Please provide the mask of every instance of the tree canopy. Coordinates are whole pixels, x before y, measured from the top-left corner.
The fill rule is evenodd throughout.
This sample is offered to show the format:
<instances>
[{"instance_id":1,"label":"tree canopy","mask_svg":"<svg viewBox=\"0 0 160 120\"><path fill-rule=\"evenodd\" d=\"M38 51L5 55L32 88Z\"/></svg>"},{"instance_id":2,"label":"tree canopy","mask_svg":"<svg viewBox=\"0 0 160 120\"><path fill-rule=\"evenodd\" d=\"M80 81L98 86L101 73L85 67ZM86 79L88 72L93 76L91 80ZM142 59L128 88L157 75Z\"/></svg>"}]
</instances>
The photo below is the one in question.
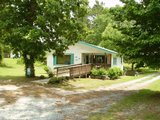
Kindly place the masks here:
<instances>
[{"instance_id":1,"label":"tree canopy","mask_svg":"<svg viewBox=\"0 0 160 120\"><path fill-rule=\"evenodd\" d=\"M121 39L122 38L122 34L121 33L115 26L116 24L114 18L114 13L113 15L110 11L110 9L104 7L103 3L96 1L96 4L91 8L89 8L88 16L88 33L86 37L85 38L86 41L93 44L108 48L108 49L117 50L116 46L114 45L113 40Z\"/></svg>"},{"instance_id":2,"label":"tree canopy","mask_svg":"<svg viewBox=\"0 0 160 120\"><path fill-rule=\"evenodd\" d=\"M4 1L0 1L0 37L1 43L6 44L10 46L14 52L19 52L24 56L26 72L29 67L31 70L31 76L34 76L34 61L44 55L45 51L49 51L55 49L57 54L62 54L63 51L67 49L69 45L73 44L79 40L83 39L88 42L93 44L102 46L111 49L118 51L122 55L123 55L128 62L155 67L159 66L160 54L160 20L159 22L160 14L160 0L141 0L139 3L135 0L121 0L125 5L121 7L117 6L114 8L105 8L103 4L96 1L96 4L91 8L87 6L87 0L30 0L26 1L18 0L8 0ZM86 31L86 34L82 34Z\"/></svg>"},{"instance_id":3,"label":"tree canopy","mask_svg":"<svg viewBox=\"0 0 160 120\"><path fill-rule=\"evenodd\" d=\"M26 72L26 76L35 77L34 68L34 60L44 55L46 51L50 51L52 49L56 50L56 53L60 53L67 49L70 44L74 44L76 41L80 40L84 31L84 27L83 20L87 10L87 1L85 0L47 0L6 0L0 2L0 37L4 44L10 45L14 52L19 52L23 55L25 63ZM28 67L30 70L30 75L27 74Z\"/></svg>"},{"instance_id":4,"label":"tree canopy","mask_svg":"<svg viewBox=\"0 0 160 120\"><path fill-rule=\"evenodd\" d=\"M98 45L111 49L118 51L121 55L123 55L126 61L130 63L136 63L138 67L139 66L144 66L144 65L152 67L159 67L160 63L159 64L160 56L160 39L159 41L160 35L160 20L159 22L160 14L160 0L154 1L156 0L142 0L138 2L136 1L138 0L121 0L124 4L124 6L120 7L121 6L117 6L113 8L105 8L102 3L96 2L96 4L92 7L94 8L89 8L90 11L88 15L89 20L88 24L88 34L86 37L86 41Z\"/></svg>"},{"instance_id":5,"label":"tree canopy","mask_svg":"<svg viewBox=\"0 0 160 120\"><path fill-rule=\"evenodd\" d=\"M117 45L118 46L122 48L122 50L121 52L128 56L130 60L134 60L132 61L143 63L151 67L159 67L160 63L159 64L160 56L160 30L160 20L159 22L160 16L160 0L141 0L141 2L137 2L136 0L120 0L125 3L123 10L123 19L119 20L122 22L127 21L132 22L132 25L129 27L119 27L121 30L123 34L127 36L126 39L120 40L122 41L115 42ZM119 13L118 17L120 15Z\"/></svg>"}]
</instances>

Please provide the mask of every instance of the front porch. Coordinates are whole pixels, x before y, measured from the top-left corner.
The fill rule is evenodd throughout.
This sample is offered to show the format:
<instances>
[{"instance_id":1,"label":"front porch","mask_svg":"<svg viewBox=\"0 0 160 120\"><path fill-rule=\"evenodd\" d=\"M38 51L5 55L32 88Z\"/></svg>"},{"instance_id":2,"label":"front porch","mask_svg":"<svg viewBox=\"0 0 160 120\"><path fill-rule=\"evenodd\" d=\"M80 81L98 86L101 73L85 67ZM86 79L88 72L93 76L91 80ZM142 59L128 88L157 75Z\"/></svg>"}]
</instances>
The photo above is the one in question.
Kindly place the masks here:
<instances>
[{"instance_id":1,"label":"front porch","mask_svg":"<svg viewBox=\"0 0 160 120\"><path fill-rule=\"evenodd\" d=\"M82 64L92 64L93 67L99 67L110 68L111 67L111 63L112 59L111 61L112 55L110 54L103 53L105 54L97 53L82 53Z\"/></svg>"}]
</instances>

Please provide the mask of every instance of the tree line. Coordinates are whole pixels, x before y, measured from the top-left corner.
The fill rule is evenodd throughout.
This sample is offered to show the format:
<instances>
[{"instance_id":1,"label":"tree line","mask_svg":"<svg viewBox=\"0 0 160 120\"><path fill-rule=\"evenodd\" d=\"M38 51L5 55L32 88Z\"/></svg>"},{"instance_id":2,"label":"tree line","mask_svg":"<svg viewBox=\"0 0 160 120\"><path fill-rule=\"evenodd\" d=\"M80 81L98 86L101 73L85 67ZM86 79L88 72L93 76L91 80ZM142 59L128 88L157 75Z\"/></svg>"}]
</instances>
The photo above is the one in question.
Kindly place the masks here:
<instances>
[{"instance_id":1,"label":"tree line","mask_svg":"<svg viewBox=\"0 0 160 120\"><path fill-rule=\"evenodd\" d=\"M160 52L160 42L159 38L160 34L160 20L159 22L160 14L160 0L142 0L138 2L135 0L121 0L124 4L124 6L118 6L111 8L106 8L103 3L96 1L96 3L92 8L88 6L88 0L69 0L71 1L63 0L33 0L29 1L13 0L0 1L0 41L3 47L4 44L9 45L14 52L20 52L24 59L25 63L26 72L26 76L31 77L35 77L34 68L34 61L44 56L45 52L52 49L56 50L56 54L63 54L63 51L67 49L69 45L76 43L79 40L83 40L96 45L99 45L106 48L118 51L120 54L118 55L124 56L126 62L131 63L133 67L140 67L147 66L155 68L159 68ZM31 71L31 75L28 75L27 72L28 67ZM0 53L2 51L0 46ZM0 62L1 60L1 55L0 56Z\"/></svg>"}]
</instances>

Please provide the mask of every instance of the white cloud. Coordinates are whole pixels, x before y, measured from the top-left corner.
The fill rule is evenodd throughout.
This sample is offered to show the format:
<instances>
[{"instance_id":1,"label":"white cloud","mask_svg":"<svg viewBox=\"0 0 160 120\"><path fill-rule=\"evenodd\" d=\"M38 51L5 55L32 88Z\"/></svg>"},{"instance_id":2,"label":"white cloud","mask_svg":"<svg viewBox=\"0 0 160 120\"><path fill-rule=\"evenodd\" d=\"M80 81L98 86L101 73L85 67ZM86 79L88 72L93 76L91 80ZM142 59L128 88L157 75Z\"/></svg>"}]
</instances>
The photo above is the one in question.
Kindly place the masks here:
<instances>
[{"instance_id":1,"label":"white cloud","mask_svg":"<svg viewBox=\"0 0 160 120\"><path fill-rule=\"evenodd\" d=\"M111 7L115 7L117 5L123 6L123 3L118 0L99 0L97 1L102 2L106 5L105 6L110 8ZM89 6L91 6L91 7L95 4L95 0L89 0Z\"/></svg>"}]
</instances>

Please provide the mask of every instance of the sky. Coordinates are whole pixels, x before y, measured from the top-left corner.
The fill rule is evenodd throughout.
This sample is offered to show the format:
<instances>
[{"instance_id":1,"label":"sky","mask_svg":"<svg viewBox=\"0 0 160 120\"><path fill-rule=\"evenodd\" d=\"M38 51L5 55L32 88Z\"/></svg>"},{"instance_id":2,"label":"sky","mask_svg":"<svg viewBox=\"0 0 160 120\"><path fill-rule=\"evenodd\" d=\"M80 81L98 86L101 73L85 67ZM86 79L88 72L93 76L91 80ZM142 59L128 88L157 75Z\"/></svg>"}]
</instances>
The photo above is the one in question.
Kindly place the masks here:
<instances>
[{"instance_id":1,"label":"sky","mask_svg":"<svg viewBox=\"0 0 160 120\"><path fill-rule=\"evenodd\" d=\"M97 1L102 2L106 5L104 6L111 8L109 7L113 7L117 5L118 5L122 6L123 4L118 0L99 0ZM95 4L95 0L89 0L89 6L91 6L91 7Z\"/></svg>"}]
</instances>

